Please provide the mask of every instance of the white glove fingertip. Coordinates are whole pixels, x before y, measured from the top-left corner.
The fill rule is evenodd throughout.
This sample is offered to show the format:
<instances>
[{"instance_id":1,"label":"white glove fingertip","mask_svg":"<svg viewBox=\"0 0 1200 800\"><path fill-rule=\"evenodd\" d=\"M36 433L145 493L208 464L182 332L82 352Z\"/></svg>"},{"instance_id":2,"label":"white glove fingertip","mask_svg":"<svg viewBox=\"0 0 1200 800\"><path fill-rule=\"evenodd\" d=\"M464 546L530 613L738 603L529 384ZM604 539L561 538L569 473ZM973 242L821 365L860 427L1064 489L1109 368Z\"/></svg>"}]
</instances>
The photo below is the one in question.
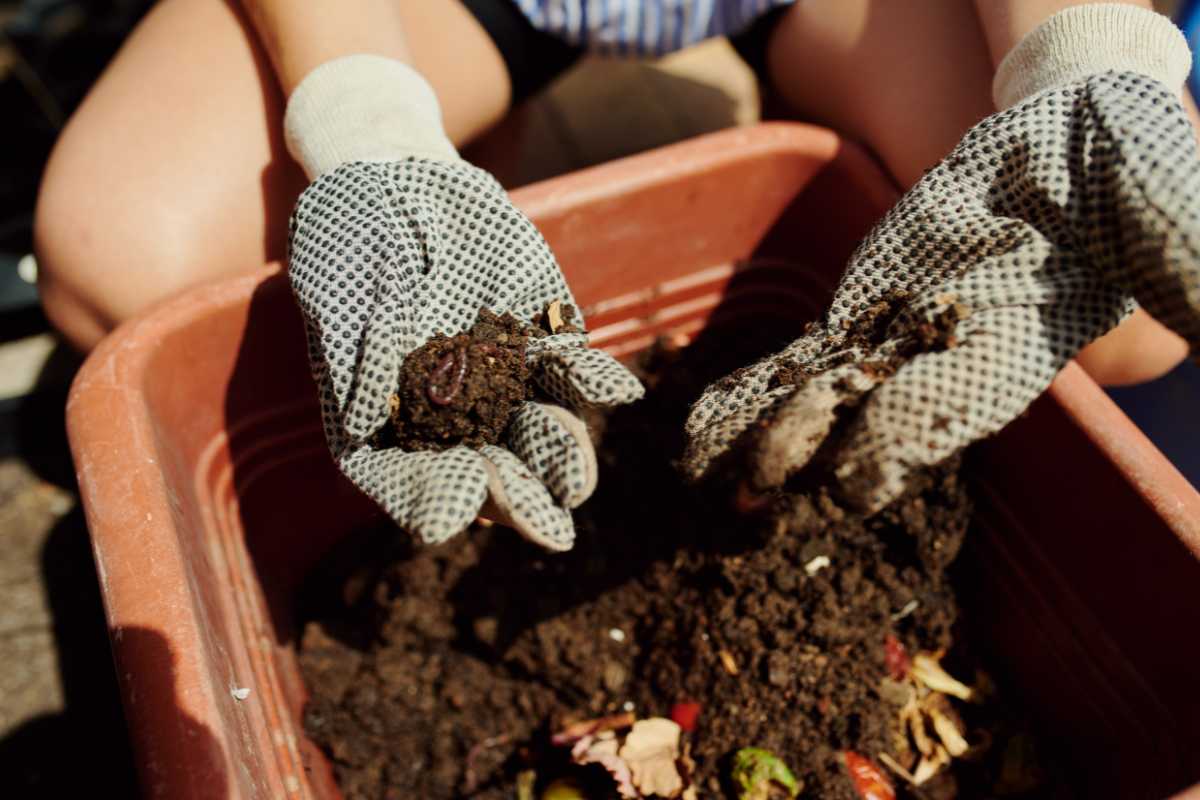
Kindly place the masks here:
<instances>
[{"instance_id":1,"label":"white glove fingertip","mask_svg":"<svg viewBox=\"0 0 1200 800\"><path fill-rule=\"evenodd\" d=\"M483 458L476 452L466 447L456 447L437 454L422 479L412 506L410 528L427 544L437 544L447 540L468 528L476 517L487 496L488 473Z\"/></svg>"},{"instance_id":2,"label":"white glove fingertip","mask_svg":"<svg viewBox=\"0 0 1200 800\"><path fill-rule=\"evenodd\" d=\"M727 397L712 399L720 410L694 408L691 415L701 414L708 422L694 430L689 426L689 443L681 465L686 476L693 480L699 480L706 474L716 459L728 451L745 431L759 420L765 410L793 391L794 387L780 387L758 395L734 400Z\"/></svg>"},{"instance_id":3,"label":"white glove fingertip","mask_svg":"<svg viewBox=\"0 0 1200 800\"><path fill-rule=\"evenodd\" d=\"M496 521L511 527L527 539L549 550L561 552L572 548L575 538L575 529L570 513L556 504L546 488L515 455L500 447L486 446L480 451L484 457L488 478L487 489L490 500L488 512Z\"/></svg>"},{"instance_id":4,"label":"white glove fingertip","mask_svg":"<svg viewBox=\"0 0 1200 800\"><path fill-rule=\"evenodd\" d=\"M475 518L486 496L488 476L481 455L467 448L456 448L443 452L407 452L396 449L376 450L362 445L346 455L338 465L350 480L382 507L396 523L429 544L438 544L465 530Z\"/></svg>"},{"instance_id":5,"label":"white glove fingertip","mask_svg":"<svg viewBox=\"0 0 1200 800\"><path fill-rule=\"evenodd\" d=\"M837 409L875 387L879 379L865 372L856 364L849 364L814 377L802 386L775 411L774 419L763 432L754 461L754 488L760 490L781 486L789 476L808 463L829 434L837 419Z\"/></svg>"},{"instance_id":6,"label":"white glove fingertip","mask_svg":"<svg viewBox=\"0 0 1200 800\"><path fill-rule=\"evenodd\" d=\"M598 470L595 452L585 423L573 414L560 406L529 402L520 407L510 424L507 439L508 449L526 464L559 502L567 508L575 508L590 497L596 486Z\"/></svg>"},{"instance_id":7,"label":"white glove fingertip","mask_svg":"<svg viewBox=\"0 0 1200 800\"><path fill-rule=\"evenodd\" d=\"M644 386L631 372L612 356L599 349L575 349L546 351L537 361L535 379L542 389L566 406L578 408L603 407L627 404L640 399L645 393Z\"/></svg>"}]
</instances>

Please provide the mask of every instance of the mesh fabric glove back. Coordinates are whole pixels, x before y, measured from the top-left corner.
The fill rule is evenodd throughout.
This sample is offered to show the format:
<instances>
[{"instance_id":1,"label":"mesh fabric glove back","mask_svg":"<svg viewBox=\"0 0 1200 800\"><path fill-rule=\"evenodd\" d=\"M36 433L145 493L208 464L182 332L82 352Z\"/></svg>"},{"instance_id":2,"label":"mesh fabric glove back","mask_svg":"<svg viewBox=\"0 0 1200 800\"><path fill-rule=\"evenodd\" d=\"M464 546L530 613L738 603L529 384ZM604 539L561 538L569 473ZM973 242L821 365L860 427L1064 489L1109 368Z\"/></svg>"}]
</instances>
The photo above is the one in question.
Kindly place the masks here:
<instances>
[{"instance_id":1,"label":"mesh fabric glove back","mask_svg":"<svg viewBox=\"0 0 1200 800\"><path fill-rule=\"evenodd\" d=\"M973 127L954 151L910 190L859 247L850 262L823 323L782 352L708 388L688 419L689 451L684 465L694 478L703 475L753 426L753 483L760 488L777 485L810 459L834 425L838 407L855 406L832 455L838 481L848 500L867 509L878 509L901 493L910 470L943 460L970 442L1001 429L1036 399L1075 352L1116 325L1139 302L1155 317L1200 349L1200 169L1193 129L1177 97L1163 83L1133 72L1109 72L1035 95ZM799 387L774 384L779 366L797 368L808 376Z\"/></svg>"}]
</instances>

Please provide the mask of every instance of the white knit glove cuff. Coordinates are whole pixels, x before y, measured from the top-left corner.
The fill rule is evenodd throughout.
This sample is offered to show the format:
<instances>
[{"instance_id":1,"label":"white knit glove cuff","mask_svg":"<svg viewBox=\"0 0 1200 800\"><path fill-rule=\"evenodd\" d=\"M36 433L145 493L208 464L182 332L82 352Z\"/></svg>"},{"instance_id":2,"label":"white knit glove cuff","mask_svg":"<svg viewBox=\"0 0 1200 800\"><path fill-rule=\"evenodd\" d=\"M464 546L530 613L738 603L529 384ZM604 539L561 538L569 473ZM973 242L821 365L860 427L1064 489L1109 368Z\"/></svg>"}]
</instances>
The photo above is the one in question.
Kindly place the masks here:
<instances>
[{"instance_id":1,"label":"white knit glove cuff","mask_svg":"<svg viewBox=\"0 0 1200 800\"><path fill-rule=\"evenodd\" d=\"M444 131L439 104L431 86L416 70L397 60L376 55L356 54L326 62L309 73L290 95L284 121L287 149L312 180L346 163L357 161L394 162L411 156L444 161L460 161L459 155Z\"/></svg>"},{"instance_id":2,"label":"white knit glove cuff","mask_svg":"<svg viewBox=\"0 0 1200 800\"><path fill-rule=\"evenodd\" d=\"M1193 62L1185 36L1168 18L1146 9L1119 3L1105 3L1071 7L1053 15L1028 34L1011 50L998 67L993 84L993 98L998 110L1004 110L1041 91L1081 81L1092 75L1113 70L1139 73L1160 81L1179 95Z\"/></svg>"}]
</instances>

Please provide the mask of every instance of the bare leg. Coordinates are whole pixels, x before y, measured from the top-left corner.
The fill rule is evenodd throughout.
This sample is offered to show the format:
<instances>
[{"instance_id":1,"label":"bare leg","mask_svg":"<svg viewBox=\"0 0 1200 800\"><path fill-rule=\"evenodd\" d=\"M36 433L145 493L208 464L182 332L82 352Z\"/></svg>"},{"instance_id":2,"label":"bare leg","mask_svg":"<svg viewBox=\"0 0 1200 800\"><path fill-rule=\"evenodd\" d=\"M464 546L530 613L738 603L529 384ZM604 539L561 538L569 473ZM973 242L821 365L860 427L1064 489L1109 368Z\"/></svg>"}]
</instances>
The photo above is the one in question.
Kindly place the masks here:
<instances>
[{"instance_id":1,"label":"bare leg","mask_svg":"<svg viewBox=\"0 0 1200 800\"><path fill-rule=\"evenodd\" d=\"M978 17L972 5L958 0L929 0L919 3L873 2L869 0L807 0L791 7L779 24L767 49L772 80L785 100L801 117L826 124L869 146L904 189L912 185L954 147L970 127L994 111L991 96L995 49L1001 57L1022 35L1056 10L1074 3L1069 0L1032 0L1047 7L1032 11L1017 4L989 4L1010 9L995 20ZM1127 383L1154 379L1179 363L1186 354L1186 343L1141 311L1131 319L1081 353L1078 361L1101 383Z\"/></svg>"},{"instance_id":2,"label":"bare leg","mask_svg":"<svg viewBox=\"0 0 1200 800\"><path fill-rule=\"evenodd\" d=\"M164 0L143 21L72 119L57 144L44 177L34 226L40 289L48 316L72 344L86 351L117 324L165 296L197 282L229 275L284 256L288 214L306 179L284 150L281 132L283 97L267 60L237 4L220 0ZM405 15L405 27L415 65L438 91L448 132L457 144L465 142L499 120L509 105L510 88L503 62L489 38L457 0L427 0Z\"/></svg>"}]
</instances>

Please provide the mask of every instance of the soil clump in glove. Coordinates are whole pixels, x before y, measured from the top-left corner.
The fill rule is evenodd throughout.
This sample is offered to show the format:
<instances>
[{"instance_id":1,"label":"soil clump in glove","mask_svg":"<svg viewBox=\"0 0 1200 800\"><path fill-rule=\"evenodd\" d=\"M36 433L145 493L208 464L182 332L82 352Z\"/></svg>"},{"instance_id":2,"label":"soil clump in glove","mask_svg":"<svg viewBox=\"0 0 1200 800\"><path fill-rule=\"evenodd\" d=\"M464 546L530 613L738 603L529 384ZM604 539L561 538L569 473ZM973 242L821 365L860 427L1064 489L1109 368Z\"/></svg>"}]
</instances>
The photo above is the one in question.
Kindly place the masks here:
<instances>
[{"instance_id":1,"label":"soil clump in glove","mask_svg":"<svg viewBox=\"0 0 1200 800\"><path fill-rule=\"evenodd\" d=\"M398 390L391 400L392 439L383 441L409 451L442 450L457 446L477 448L498 442L520 403L535 396L526 359L527 341L557 333L576 333L582 330L573 324L574 306L554 302L528 325L507 313L499 314L481 308L476 323L467 331L452 337L438 334L408 355L401 368Z\"/></svg>"},{"instance_id":2,"label":"soil clump in glove","mask_svg":"<svg viewBox=\"0 0 1200 800\"><path fill-rule=\"evenodd\" d=\"M517 406L532 395L525 355L530 328L508 314L498 315L482 308L479 317L470 330L452 337L437 335L407 356L401 369L398 391L391 399L391 420L396 444L406 450L441 450L460 445L475 448L498 442Z\"/></svg>"},{"instance_id":3,"label":"soil clump in glove","mask_svg":"<svg viewBox=\"0 0 1200 800\"><path fill-rule=\"evenodd\" d=\"M421 548L389 531L368 530L345 541L310 583L299 659L312 697L303 716L307 733L331 757L343 794L354 797L492 798L541 797L549 784L565 777L581 782L589 799L619 796L604 769L573 765L570 749L550 741L573 722L628 713L637 718L673 717L688 723L681 738L694 765L687 779L702 798L734 798L730 758L743 747L763 748L779 756L803 784L801 797L857 799L846 752L872 760L900 797L972 797L1031 788L1037 771L1005 754L1030 751L1011 703L949 701L957 728L977 752L972 760L956 758L916 791L878 761L883 752L911 773L921 758L905 732L899 709L918 692L909 665L918 655L948 651L942 662L949 673L973 684L979 663L961 626L950 572L971 518L971 504L954 462L922 476L907 496L872 518L844 509L823 490L787 495L757 519L731 512L726 496L685 483L666 458L646 459L646 452L679 453L683 445L680 424L697 389L751 355L726 338L716 347L659 348L647 356L639 374L650 391L643 402L590 418L602 473L596 496L576 512L580 536L573 551L551 557L504 528L479 526L445 545ZM534 793L513 793L532 770ZM1014 787L1012 774L1029 783Z\"/></svg>"}]
</instances>

